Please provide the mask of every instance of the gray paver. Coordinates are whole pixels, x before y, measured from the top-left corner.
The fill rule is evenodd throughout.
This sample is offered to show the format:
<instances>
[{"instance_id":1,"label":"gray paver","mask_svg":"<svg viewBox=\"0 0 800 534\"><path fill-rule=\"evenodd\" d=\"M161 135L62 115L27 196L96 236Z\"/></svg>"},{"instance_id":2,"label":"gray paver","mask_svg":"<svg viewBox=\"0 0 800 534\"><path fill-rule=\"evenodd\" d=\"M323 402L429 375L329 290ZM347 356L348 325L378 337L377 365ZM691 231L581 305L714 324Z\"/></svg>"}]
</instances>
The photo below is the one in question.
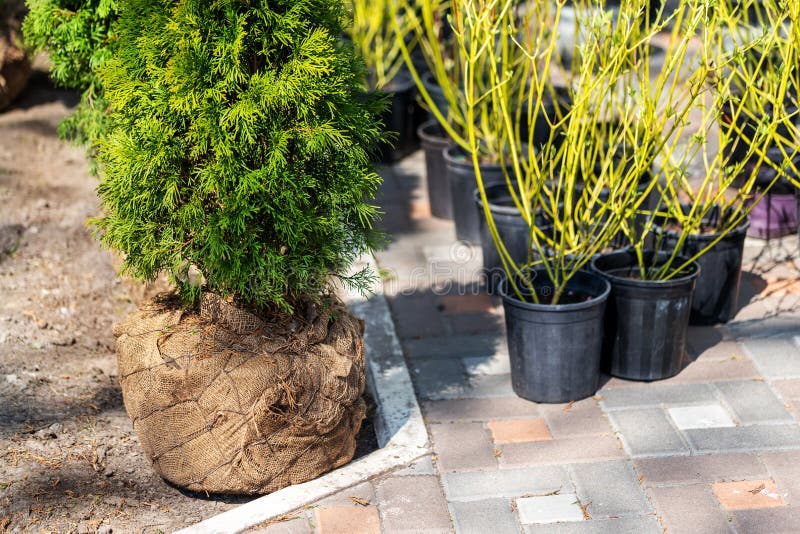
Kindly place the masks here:
<instances>
[{"instance_id":1,"label":"gray paver","mask_svg":"<svg viewBox=\"0 0 800 534\"><path fill-rule=\"evenodd\" d=\"M707 484L690 485L652 488L650 491L656 506L657 513L662 519L662 523L669 534L730 534L732 530L729 522Z\"/></svg>"},{"instance_id":2,"label":"gray paver","mask_svg":"<svg viewBox=\"0 0 800 534\"><path fill-rule=\"evenodd\" d=\"M731 454L711 454L683 457L667 457L638 459L633 462L638 473L643 476L643 483L648 486L702 483L763 478L767 475L767 471L755 454L747 453L735 453Z\"/></svg>"},{"instance_id":3,"label":"gray paver","mask_svg":"<svg viewBox=\"0 0 800 534\"><path fill-rule=\"evenodd\" d=\"M463 398L467 389L466 375L459 360L432 360L428 361L418 361L412 362L410 372L420 398L429 399Z\"/></svg>"},{"instance_id":4,"label":"gray paver","mask_svg":"<svg viewBox=\"0 0 800 534\"><path fill-rule=\"evenodd\" d=\"M626 448L632 457L679 455L689 454L689 448L683 441L678 433L668 420L664 410L660 408L649 408L651 409L626 410L611 412L609 416L613 425L617 429Z\"/></svg>"},{"instance_id":5,"label":"gray paver","mask_svg":"<svg viewBox=\"0 0 800 534\"><path fill-rule=\"evenodd\" d=\"M488 430L478 423L453 423L449 424L434 424L429 426L431 433L435 451L437 455L437 466L441 472L456 470L475 470L496 468L497 463Z\"/></svg>"},{"instance_id":6,"label":"gray paver","mask_svg":"<svg viewBox=\"0 0 800 534\"><path fill-rule=\"evenodd\" d=\"M741 342L746 351L754 361L765 377L772 379L800 378L800 350L792 338L754 339Z\"/></svg>"},{"instance_id":7,"label":"gray paver","mask_svg":"<svg viewBox=\"0 0 800 534\"><path fill-rule=\"evenodd\" d=\"M294 519L279 522L260 529L249 531L252 534L314 534L314 529L306 514L300 514Z\"/></svg>"},{"instance_id":8,"label":"gray paver","mask_svg":"<svg viewBox=\"0 0 800 534\"><path fill-rule=\"evenodd\" d=\"M517 419L527 417L540 417L540 410L538 404L516 397L509 397L505 398L467 399L428 401L422 403L422 408L426 421L431 422L476 421L486 421L500 419Z\"/></svg>"},{"instance_id":9,"label":"gray paver","mask_svg":"<svg viewBox=\"0 0 800 534\"><path fill-rule=\"evenodd\" d=\"M550 431L555 438L600 434L612 432L607 417L600 408L595 400L590 398L577 402L571 406L561 405L543 405L541 409Z\"/></svg>"},{"instance_id":10,"label":"gray paver","mask_svg":"<svg viewBox=\"0 0 800 534\"><path fill-rule=\"evenodd\" d=\"M592 519L588 521L575 522L540 525L525 525L525 534L663 534L662 528L654 516L622 518L604 520L598 520Z\"/></svg>"},{"instance_id":11,"label":"gray paver","mask_svg":"<svg viewBox=\"0 0 800 534\"><path fill-rule=\"evenodd\" d=\"M651 384L621 388L603 389L600 393L603 397L602 405L606 410L629 409L660 406L667 404L671 405L714 402L716 400L712 389L708 384L700 383L690 384Z\"/></svg>"},{"instance_id":12,"label":"gray paver","mask_svg":"<svg viewBox=\"0 0 800 534\"><path fill-rule=\"evenodd\" d=\"M579 499L575 494L565 493L553 495L526 497L516 499L519 521L524 524L569 522L585 520Z\"/></svg>"},{"instance_id":13,"label":"gray paver","mask_svg":"<svg viewBox=\"0 0 800 534\"><path fill-rule=\"evenodd\" d=\"M511 373L509 356L506 354L495 353L494 355L487 357L470 357L461 359L468 374L473 375L501 375Z\"/></svg>"},{"instance_id":14,"label":"gray paver","mask_svg":"<svg viewBox=\"0 0 800 534\"><path fill-rule=\"evenodd\" d=\"M800 504L800 451L789 451L785 452L774 452L762 453L759 455L775 482L780 491L788 494L784 497L790 504L795 505Z\"/></svg>"},{"instance_id":15,"label":"gray paver","mask_svg":"<svg viewBox=\"0 0 800 534\"><path fill-rule=\"evenodd\" d=\"M420 339L406 340L404 344L409 358L413 360L428 359L467 358L473 357L489 358L496 353L507 354L505 336L499 335L477 335L469 336L463 335L461 336L429 337Z\"/></svg>"},{"instance_id":16,"label":"gray paver","mask_svg":"<svg viewBox=\"0 0 800 534\"><path fill-rule=\"evenodd\" d=\"M465 392L465 397L476 398L500 398L513 396L514 392L511 383L510 373L501 375L483 375L473 376L469 378L469 385Z\"/></svg>"},{"instance_id":17,"label":"gray paver","mask_svg":"<svg viewBox=\"0 0 800 534\"><path fill-rule=\"evenodd\" d=\"M511 501L507 499L489 499L489 500L466 502L456 502L450 503L451 515L454 521L457 534L517 534L521 531L511 508Z\"/></svg>"},{"instance_id":18,"label":"gray paver","mask_svg":"<svg viewBox=\"0 0 800 534\"><path fill-rule=\"evenodd\" d=\"M446 533L451 532L451 523L447 506L437 476L405 476L403 477L392 477L378 483L376 490L380 505L380 510L384 532L431 533Z\"/></svg>"},{"instance_id":19,"label":"gray paver","mask_svg":"<svg viewBox=\"0 0 800 534\"><path fill-rule=\"evenodd\" d=\"M517 469L506 469L487 471L463 472L449 473L443 476L443 481L448 499L452 501L487 499L493 497L519 497L526 494L543 494L552 492L560 489L564 492L572 491L572 485L566 470L559 466L542 466L544 467Z\"/></svg>"},{"instance_id":20,"label":"gray paver","mask_svg":"<svg viewBox=\"0 0 800 534\"><path fill-rule=\"evenodd\" d=\"M715 383L715 387L722 393L725 401L733 410L740 423L744 425L759 423L782 422L792 422L793 418L786 409L784 403L779 400L767 384L762 381L736 381Z\"/></svg>"},{"instance_id":21,"label":"gray paver","mask_svg":"<svg viewBox=\"0 0 800 534\"><path fill-rule=\"evenodd\" d=\"M619 459L626 457L616 438L609 434L596 436L569 438L535 442L515 443L500 446L501 455L498 459L502 467L517 467L577 463Z\"/></svg>"},{"instance_id":22,"label":"gray paver","mask_svg":"<svg viewBox=\"0 0 800 534\"><path fill-rule=\"evenodd\" d=\"M690 406L683 406L668 408L667 413L672 420L673 424L680 430L701 428L734 427L736 424L730 413L719 403Z\"/></svg>"},{"instance_id":23,"label":"gray paver","mask_svg":"<svg viewBox=\"0 0 800 534\"><path fill-rule=\"evenodd\" d=\"M736 524L740 533L753 534L795 534L800 531L800 515L796 508L790 508L773 508L757 509L737 511L733 513Z\"/></svg>"},{"instance_id":24,"label":"gray paver","mask_svg":"<svg viewBox=\"0 0 800 534\"><path fill-rule=\"evenodd\" d=\"M652 511L644 492L637 480L636 474L628 461L607 462L586 464L570 467L570 475L576 486L577 493L582 503L589 503L587 510L593 518L607 518L616 516L641 515Z\"/></svg>"},{"instance_id":25,"label":"gray paver","mask_svg":"<svg viewBox=\"0 0 800 534\"><path fill-rule=\"evenodd\" d=\"M745 451L800 449L800 427L796 425L753 425L741 427L687 430L684 432L693 451L699 453Z\"/></svg>"}]
</instances>

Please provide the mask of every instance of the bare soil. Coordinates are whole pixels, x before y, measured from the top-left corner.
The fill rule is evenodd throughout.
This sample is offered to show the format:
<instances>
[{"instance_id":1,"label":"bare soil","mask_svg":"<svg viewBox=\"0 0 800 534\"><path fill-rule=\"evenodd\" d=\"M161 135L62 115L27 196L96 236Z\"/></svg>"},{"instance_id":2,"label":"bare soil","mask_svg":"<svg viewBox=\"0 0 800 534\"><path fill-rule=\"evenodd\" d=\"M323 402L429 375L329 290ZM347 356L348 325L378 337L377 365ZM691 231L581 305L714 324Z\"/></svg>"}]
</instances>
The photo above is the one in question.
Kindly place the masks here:
<instances>
[{"instance_id":1,"label":"bare soil","mask_svg":"<svg viewBox=\"0 0 800 534\"><path fill-rule=\"evenodd\" d=\"M84 222L98 212L97 179L89 175L84 152L57 139L56 127L78 100L74 94L54 88L48 80L45 63L37 62L31 82L23 96L0 116L0 531L96 532L170 532L215 515L250 499L189 494L170 486L154 473L139 444L125 412L117 380L112 325L134 309L141 299L165 287L145 287L117 278L114 266L120 263L93 240ZM371 450L366 437L358 452Z\"/></svg>"}]
</instances>

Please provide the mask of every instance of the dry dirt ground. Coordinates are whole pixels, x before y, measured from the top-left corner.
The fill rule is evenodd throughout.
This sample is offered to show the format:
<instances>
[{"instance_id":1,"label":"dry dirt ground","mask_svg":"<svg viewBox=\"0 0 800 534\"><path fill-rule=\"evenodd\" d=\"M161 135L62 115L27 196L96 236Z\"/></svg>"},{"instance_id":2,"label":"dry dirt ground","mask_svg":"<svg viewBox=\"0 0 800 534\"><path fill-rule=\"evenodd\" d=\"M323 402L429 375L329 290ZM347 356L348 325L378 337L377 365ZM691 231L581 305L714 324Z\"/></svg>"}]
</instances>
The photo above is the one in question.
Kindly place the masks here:
<instances>
[{"instance_id":1,"label":"dry dirt ground","mask_svg":"<svg viewBox=\"0 0 800 534\"><path fill-rule=\"evenodd\" d=\"M76 102L75 95L52 87L40 63L24 96L0 117L0 531L69 532L168 532L222 512L240 502L236 498L214 499L185 494L162 481L153 471L139 446L123 406L117 382L112 325L135 307L147 290L116 278L112 255L100 248L87 231L84 220L97 213L96 179L89 175L83 151L57 140L56 126Z\"/></svg>"}]
</instances>

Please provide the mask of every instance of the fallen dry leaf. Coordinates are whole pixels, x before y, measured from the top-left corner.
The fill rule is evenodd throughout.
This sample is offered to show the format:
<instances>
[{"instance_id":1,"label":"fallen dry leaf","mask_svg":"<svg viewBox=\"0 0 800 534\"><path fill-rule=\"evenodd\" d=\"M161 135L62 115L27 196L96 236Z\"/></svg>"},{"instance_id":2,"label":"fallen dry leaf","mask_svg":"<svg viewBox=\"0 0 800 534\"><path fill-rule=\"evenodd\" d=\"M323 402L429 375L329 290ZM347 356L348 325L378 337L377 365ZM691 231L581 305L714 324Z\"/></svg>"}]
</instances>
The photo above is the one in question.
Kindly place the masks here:
<instances>
[{"instance_id":1,"label":"fallen dry leaf","mask_svg":"<svg viewBox=\"0 0 800 534\"><path fill-rule=\"evenodd\" d=\"M763 483L750 490L748 490L751 494L756 495L762 492L766 487L764 483Z\"/></svg>"},{"instance_id":2,"label":"fallen dry leaf","mask_svg":"<svg viewBox=\"0 0 800 534\"><path fill-rule=\"evenodd\" d=\"M596 395L592 397L594 398L593 399L598 402L602 401L605 398L601 395Z\"/></svg>"},{"instance_id":3,"label":"fallen dry leaf","mask_svg":"<svg viewBox=\"0 0 800 534\"><path fill-rule=\"evenodd\" d=\"M586 504L582 504L580 505L584 520L589 520L591 519L591 515L587 512L588 506L593 502L589 500Z\"/></svg>"},{"instance_id":4,"label":"fallen dry leaf","mask_svg":"<svg viewBox=\"0 0 800 534\"><path fill-rule=\"evenodd\" d=\"M527 493L522 495L521 497L540 497L551 496L559 494L562 489L562 485L556 489L549 492L536 494Z\"/></svg>"},{"instance_id":5,"label":"fallen dry leaf","mask_svg":"<svg viewBox=\"0 0 800 534\"><path fill-rule=\"evenodd\" d=\"M354 505L367 506L370 504L370 501L366 499L355 496L349 496L350 500L352 501Z\"/></svg>"},{"instance_id":6,"label":"fallen dry leaf","mask_svg":"<svg viewBox=\"0 0 800 534\"><path fill-rule=\"evenodd\" d=\"M565 405L562 409L562 410L567 411L572 408L572 407L575 403L575 401L571 401Z\"/></svg>"},{"instance_id":7,"label":"fallen dry leaf","mask_svg":"<svg viewBox=\"0 0 800 534\"><path fill-rule=\"evenodd\" d=\"M498 458L502 456L502 451L498 449L494 449L493 451L495 459L496 458Z\"/></svg>"}]
</instances>

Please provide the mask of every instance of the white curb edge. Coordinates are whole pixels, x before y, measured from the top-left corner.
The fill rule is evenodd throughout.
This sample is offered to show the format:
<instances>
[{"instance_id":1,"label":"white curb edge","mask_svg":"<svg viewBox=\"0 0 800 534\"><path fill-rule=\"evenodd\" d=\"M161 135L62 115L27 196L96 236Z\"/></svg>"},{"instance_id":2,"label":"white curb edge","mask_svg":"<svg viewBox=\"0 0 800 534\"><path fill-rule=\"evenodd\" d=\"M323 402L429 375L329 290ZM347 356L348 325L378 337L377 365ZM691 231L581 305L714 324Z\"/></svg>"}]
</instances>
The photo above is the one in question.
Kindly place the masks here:
<instances>
[{"instance_id":1,"label":"white curb edge","mask_svg":"<svg viewBox=\"0 0 800 534\"><path fill-rule=\"evenodd\" d=\"M404 467L430 452L428 435L414 391L381 282L377 280L373 289L374 293L369 299L346 291L344 298L349 307L365 321L365 352L367 363L367 385L378 407L374 423L380 449L358 460L311 481L287 487L181 530L177 534L235 534L268 520L288 513L359 483L395 469ZM364 256L354 268L370 267L377 275L378 269L372 256Z\"/></svg>"}]
</instances>

